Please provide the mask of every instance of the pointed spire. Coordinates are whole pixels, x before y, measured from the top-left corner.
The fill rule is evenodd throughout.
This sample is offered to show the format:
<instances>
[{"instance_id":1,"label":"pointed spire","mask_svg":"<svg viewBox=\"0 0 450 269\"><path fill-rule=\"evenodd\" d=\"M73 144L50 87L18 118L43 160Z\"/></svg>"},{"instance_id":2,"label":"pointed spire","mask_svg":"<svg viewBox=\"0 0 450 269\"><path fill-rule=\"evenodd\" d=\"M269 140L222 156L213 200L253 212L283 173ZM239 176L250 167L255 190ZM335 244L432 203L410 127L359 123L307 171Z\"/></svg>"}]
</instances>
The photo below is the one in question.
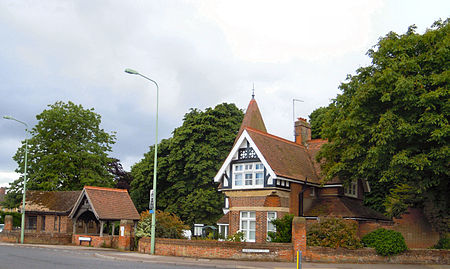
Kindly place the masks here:
<instances>
[{"instance_id":1,"label":"pointed spire","mask_svg":"<svg viewBox=\"0 0 450 269\"><path fill-rule=\"evenodd\" d=\"M248 127L267 133L267 130L265 125L263 119L256 101L253 97L248 106L244 117L237 136L235 140L235 144L238 139L242 133L245 128Z\"/></svg>"}]
</instances>

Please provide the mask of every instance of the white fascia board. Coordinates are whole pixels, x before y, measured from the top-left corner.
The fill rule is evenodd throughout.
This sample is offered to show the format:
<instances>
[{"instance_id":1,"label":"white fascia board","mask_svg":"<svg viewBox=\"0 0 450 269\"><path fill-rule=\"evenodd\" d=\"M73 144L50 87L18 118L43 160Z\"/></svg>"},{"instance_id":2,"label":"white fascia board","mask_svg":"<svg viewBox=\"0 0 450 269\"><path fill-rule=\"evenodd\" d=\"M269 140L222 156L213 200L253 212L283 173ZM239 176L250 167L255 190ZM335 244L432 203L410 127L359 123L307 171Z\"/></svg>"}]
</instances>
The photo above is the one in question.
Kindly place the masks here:
<instances>
[{"instance_id":1,"label":"white fascia board","mask_svg":"<svg viewBox=\"0 0 450 269\"><path fill-rule=\"evenodd\" d=\"M254 150L269 174L273 177L271 178L276 178L276 175L273 170L272 170L262 154L259 150L254 142L251 138L246 130L244 130L232 149L223 164L214 178L214 182L219 182L226 169L230 164L235 153L239 150L240 146L244 140L245 138L249 143L250 145Z\"/></svg>"}]
</instances>

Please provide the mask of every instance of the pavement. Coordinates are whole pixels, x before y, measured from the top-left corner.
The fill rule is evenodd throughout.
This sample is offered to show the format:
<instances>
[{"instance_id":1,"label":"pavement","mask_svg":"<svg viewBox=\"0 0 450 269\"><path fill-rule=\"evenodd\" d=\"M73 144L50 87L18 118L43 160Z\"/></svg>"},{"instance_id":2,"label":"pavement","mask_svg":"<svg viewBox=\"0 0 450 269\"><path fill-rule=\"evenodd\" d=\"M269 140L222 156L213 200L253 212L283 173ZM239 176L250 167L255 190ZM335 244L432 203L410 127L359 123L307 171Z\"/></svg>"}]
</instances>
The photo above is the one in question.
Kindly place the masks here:
<instances>
[{"instance_id":1,"label":"pavement","mask_svg":"<svg viewBox=\"0 0 450 269\"><path fill-rule=\"evenodd\" d=\"M26 247L39 248L58 249L78 251L89 251L96 257L104 259L139 262L147 263L166 264L181 266L186 266L216 268L257 269L263 269L267 268L274 269L293 269L297 268L297 263L281 262L265 262L253 261L231 260L196 258L185 257L163 256L145 254L132 251L120 251L110 248L100 248L69 245L52 245L24 244L0 243L0 245L13 245L17 247ZM302 263L301 268L318 268L325 269L344 268L348 269L355 268L384 268L431 268L435 269L440 268L450 269L450 265L414 265L392 264L334 264L312 263Z\"/></svg>"}]
</instances>

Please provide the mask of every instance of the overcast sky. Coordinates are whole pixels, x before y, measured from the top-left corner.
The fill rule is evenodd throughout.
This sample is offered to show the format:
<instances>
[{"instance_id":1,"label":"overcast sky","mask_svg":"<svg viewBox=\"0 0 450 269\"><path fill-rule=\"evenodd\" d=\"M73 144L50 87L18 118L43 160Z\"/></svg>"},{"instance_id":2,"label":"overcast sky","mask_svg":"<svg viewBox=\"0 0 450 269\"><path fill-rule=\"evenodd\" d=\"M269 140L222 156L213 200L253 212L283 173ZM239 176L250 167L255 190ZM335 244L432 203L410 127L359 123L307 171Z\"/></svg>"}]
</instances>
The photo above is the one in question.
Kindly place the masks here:
<instances>
[{"instance_id":1,"label":"overcast sky","mask_svg":"<svg viewBox=\"0 0 450 269\"><path fill-rule=\"evenodd\" d=\"M70 101L93 109L102 116L102 126L107 132L116 131L118 137L111 156L120 159L127 170L140 159L154 141L156 90L154 86L142 78L124 73L125 68L133 68L157 81L160 86L160 138L170 138L173 129L181 125L183 116L191 108L205 109L223 102L234 103L244 110L251 98L253 82L257 101L269 132L292 140L293 113L292 98L304 100L295 104L295 117L306 117L316 108L327 105L339 92L338 85L359 67L369 65L369 58L364 54L383 36L390 31L404 33L409 25L416 24L422 34L436 19L449 17L450 1L393 1L374 0L336 1L246 1L180 1L176 0L152 1L60 1L39 1L1 0L0 8L0 116L11 115L33 126L37 123L35 116L57 101ZM4 186L19 177L14 171L18 165L11 159L25 136L24 128L19 123L1 119L0 124L0 186Z\"/></svg>"}]
</instances>

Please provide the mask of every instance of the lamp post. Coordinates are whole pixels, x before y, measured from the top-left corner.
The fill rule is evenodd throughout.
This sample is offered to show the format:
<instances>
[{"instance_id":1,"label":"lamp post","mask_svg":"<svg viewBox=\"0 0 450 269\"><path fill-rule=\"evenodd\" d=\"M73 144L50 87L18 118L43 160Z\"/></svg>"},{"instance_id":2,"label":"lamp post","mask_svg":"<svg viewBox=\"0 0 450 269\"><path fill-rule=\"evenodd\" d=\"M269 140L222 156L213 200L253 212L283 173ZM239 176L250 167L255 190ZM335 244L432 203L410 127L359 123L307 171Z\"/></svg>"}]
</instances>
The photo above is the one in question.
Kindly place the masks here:
<instances>
[{"instance_id":1,"label":"lamp post","mask_svg":"<svg viewBox=\"0 0 450 269\"><path fill-rule=\"evenodd\" d=\"M151 254L153 255L155 252L155 230L156 216L155 218L156 212L156 193L157 171L157 161L158 139L158 118L159 96L159 87L156 81L153 80L147 77L132 69L126 68L125 72L129 74L138 75L152 82L156 85L157 90L156 107L156 136L155 141L154 158L154 162L153 185L153 195L154 196L149 198L151 202L153 197L153 212L152 214L151 237Z\"/></svg>"},{"instance_id":2,"label":"lamp post","mask_svg":"<svg viewBox=\"0 0 450 269\"><path fill-rule=\"evenodd\" d=\"M25 243L24 242L24 236L25 216L25 210L26 192L27 172L27 163L28 145L28 141L26 136L25 138L25 153L24 174L23 193L22 213L21 224L21 244ZM25 131L28 132L28 125L24 122L16 119L10 116L3 116L4 119L13 120L22 124L26 127Z\"/></svg>"}]
</instances>

